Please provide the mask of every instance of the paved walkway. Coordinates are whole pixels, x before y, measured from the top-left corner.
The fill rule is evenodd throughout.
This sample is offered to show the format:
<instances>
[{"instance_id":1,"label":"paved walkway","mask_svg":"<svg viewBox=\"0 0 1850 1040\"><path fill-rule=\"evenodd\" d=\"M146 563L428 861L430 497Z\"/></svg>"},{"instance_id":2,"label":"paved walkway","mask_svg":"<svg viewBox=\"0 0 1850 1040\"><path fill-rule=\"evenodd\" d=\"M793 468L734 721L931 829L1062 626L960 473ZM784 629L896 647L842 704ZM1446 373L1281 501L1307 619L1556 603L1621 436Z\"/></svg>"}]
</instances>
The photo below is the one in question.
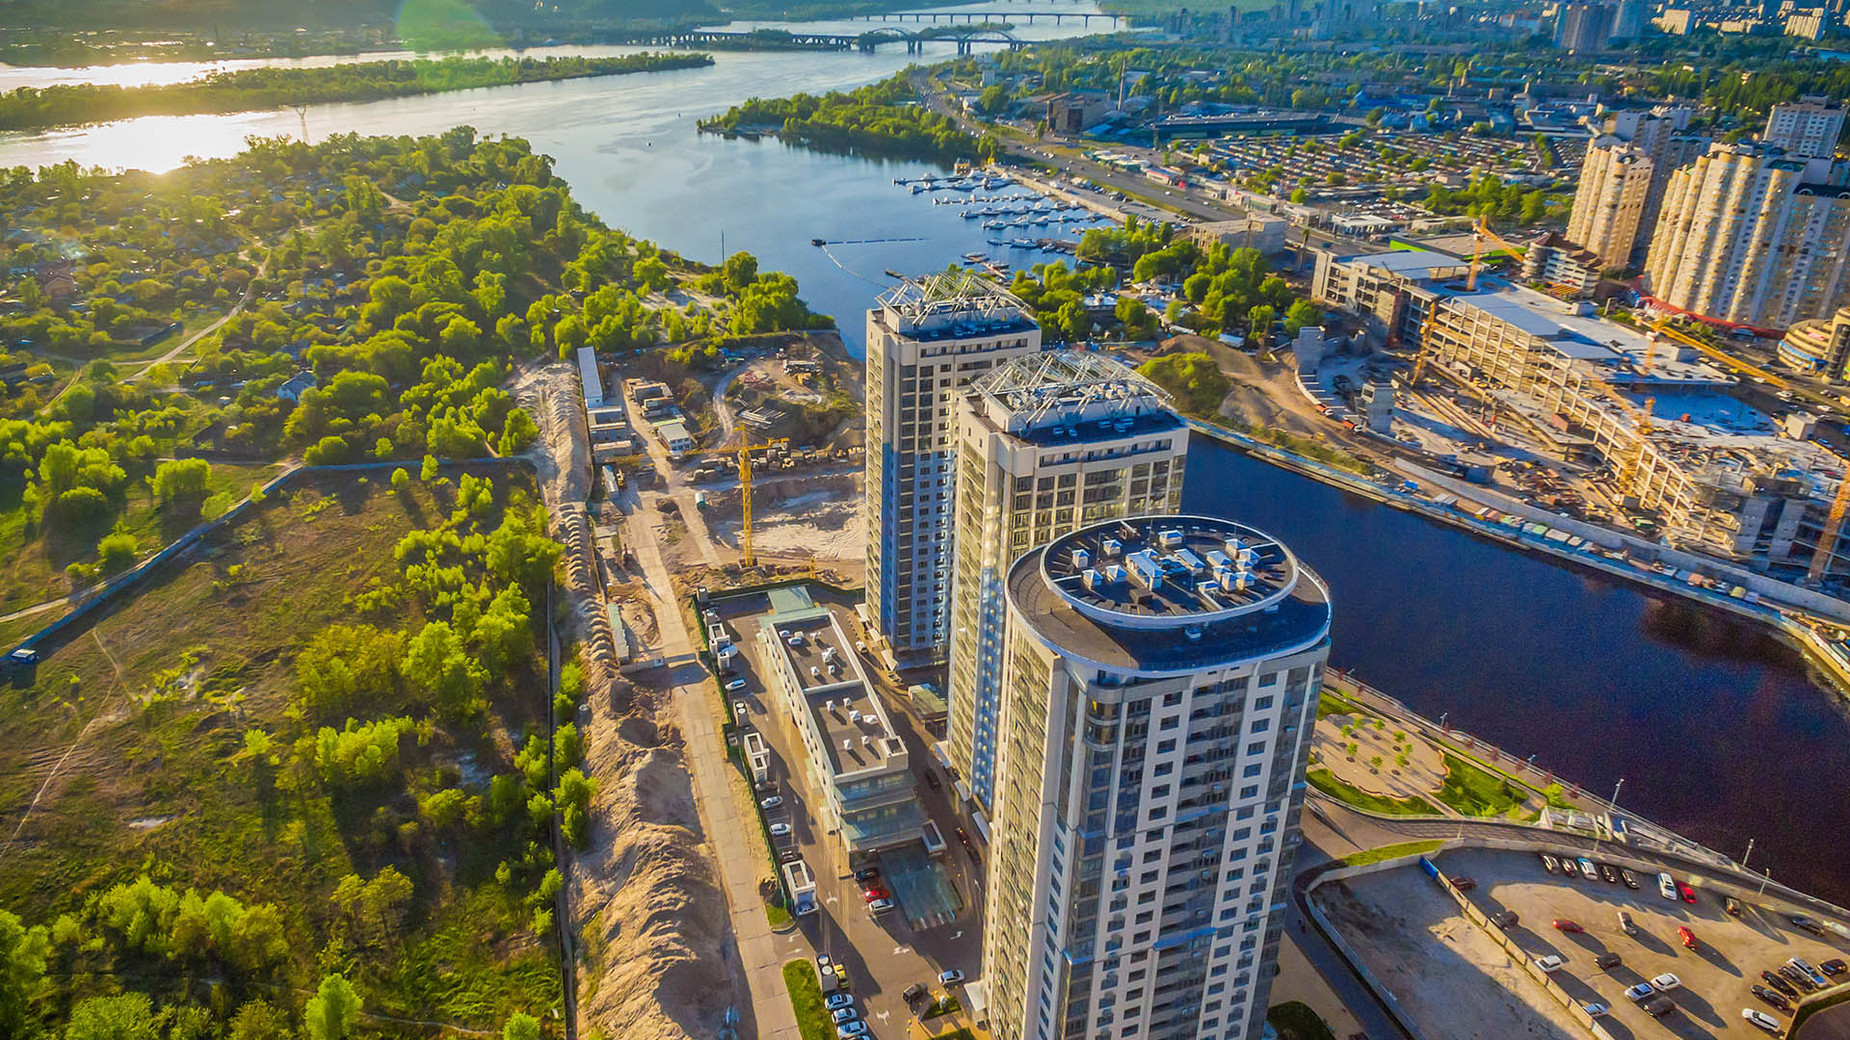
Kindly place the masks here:
<instances>
[{"instance_id":1,"label":"paved walkway","mask_svg":"<svg viewBox=\"0 0 1850 1040\"><path fill-rule=\"evenodd\" d=\"M731 766L717 722L710 675L698 661L652 528L660 495L652 492L630 508L629 541L639 563L660 625L657 649L669 669L691 777L701 818L729 905L732 930L753 1006L741 1025L739 1034L777 1040L799 1040L800 1034L782 977L781 964L790 957L809 954L807 948L791 950L789 938L772 933L757 885L768 865L747 838L747 822L731 789Z\"/></svg>"}]
</instances>

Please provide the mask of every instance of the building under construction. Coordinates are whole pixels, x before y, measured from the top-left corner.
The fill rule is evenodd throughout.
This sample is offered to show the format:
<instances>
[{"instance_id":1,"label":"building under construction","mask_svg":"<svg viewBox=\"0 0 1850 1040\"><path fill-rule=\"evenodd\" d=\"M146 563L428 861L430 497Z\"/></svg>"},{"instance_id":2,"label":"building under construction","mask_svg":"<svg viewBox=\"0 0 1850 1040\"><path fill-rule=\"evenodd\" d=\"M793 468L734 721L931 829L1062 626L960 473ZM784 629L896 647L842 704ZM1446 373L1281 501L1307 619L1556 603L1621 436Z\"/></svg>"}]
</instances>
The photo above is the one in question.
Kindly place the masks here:
<instances>
[{"instance_id":1,"label":"building under construction","mask_svg":"<svg viewBox=\"0 0 1850 1040\"><path fill-rule=\"evenodd\" d=\"M1845 460L1812 442L1804 416L1789 416L1782 424L1731 395L1734 379L1700 359L1693 349L1597 316L1587 303L1560 299L1490 278L1471 288L1468 262L1436 251L1405 251L1342 257L1319 255L1312 293L1321 302L1361 316L1371 341L1414 352L1427 372L1439 371L1495 403L1561 458L1604 464L1610 496L1634 513L1654 517L1671 544L1761 570L1810 570L1814 577L1844 578L1850 571L1833 507L1844 478ZM1817 546L1828 527L1833 547L1824 567L1814 566Z\"/></svg>"}]
</instances>

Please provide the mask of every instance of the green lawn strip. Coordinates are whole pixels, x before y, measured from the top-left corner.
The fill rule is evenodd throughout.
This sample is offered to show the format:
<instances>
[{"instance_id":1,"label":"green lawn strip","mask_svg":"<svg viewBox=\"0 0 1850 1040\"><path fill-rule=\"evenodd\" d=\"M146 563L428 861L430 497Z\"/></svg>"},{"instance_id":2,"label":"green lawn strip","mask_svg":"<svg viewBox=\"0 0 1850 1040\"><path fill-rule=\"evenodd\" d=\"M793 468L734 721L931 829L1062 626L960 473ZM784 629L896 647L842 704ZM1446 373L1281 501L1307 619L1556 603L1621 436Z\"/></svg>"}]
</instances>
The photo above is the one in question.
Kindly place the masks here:
<instances>
[{"instance_id":1,"label":"green lawn strip","mask_svg":"<svg viewBox=\"0 0 1850 1040\"><path fill-rule=\"evenodd\" d=\"M954 996L946 995L935 999L918 1017L923 1021L960 1011L962 1007L961 1002Z\"/></svg>"},{"instance_id":2,"label":"green lawn strip","mask_svg":"<svg viewBox=\"0 0 1850 1040\"><path fill-rule=\"evenodd\" d=\"M1525 792L1509 777L1486 770L1460 757L1447 753L1443 756L1447 769L1445 779L1437 795L1442 802L1467 815L1485 817L1504 815L1525 801Z\"/></svg>"},{"instance_id":3,"label":"green lawn strip","mask_svg":"<svg viewBox=\"0 0 1850 1040\"><path fill-rule=\"evenodd\" d=\"M1334 1034L1327 1024L1310 1008L1302 1002L1290 1001L1271 1007L1267 1013L1267 1022L1277 1031L1279 1040L1335 1040Z\"/></svg>"},{"instance_id":4,"label":"green lawn strip","mask_svg":"<svg viewBox=\"0 0 1850 1040\"><path fill-rule=\"evenodd\" d=\"M1444 841L1440 839L1425 840L1395 844L1362 851L1343 858L1337 862L1344 866L1363 866L1407 856L1428 854L1439 849Z\"/></svg>"},{"instance_id":5,"label":"green lawn strip","mask_svg":"<svg viewBox=\"0 0 1850 1040\"><path fill-rule=\"evenodd\" d=\"M1347 804L1369 811L1389 815L1440 815L1439 810L1429 802L1418 796L1398 799L1365 792L1339 779L1327 768L1309 770L1307 780L1320 791Z\"/></svg>"},{"instance_id":6,"label":"green lawn strip","mask_svg":"<svg viewBox=\"0 0 1850 1040\"><path fill-rule=\"evenodd\" d=\"M787 961L783 968L783 974L801 1034L805 1040L833 1040L834 1031L824 1007L819 977L815 968L806 958Z\"/></svg>"},{"instance_id":7,"label":"green lawn strip","mask_svg":"<svg viewBox=\"0 0 1850 1040\"><path fill-rule=\"evenodd\" d=\"M794 919L787 909L781 905L772 903L766 903L765 910L769 925L776 930L789 926Z\"/></svg>"},{"instance_id":8,"label":"green lawn strip","mask_svg":"<svg viewBox=\"0 0 1850 1040\"><path fill-rule=\"evenodd\" d=\"M1318 714L1319 719L1331 714L1342 714L1365 715L1368 714L1356 704L1329 687L1324 687L1319 699Z\"/></svg>"}]
</instances>

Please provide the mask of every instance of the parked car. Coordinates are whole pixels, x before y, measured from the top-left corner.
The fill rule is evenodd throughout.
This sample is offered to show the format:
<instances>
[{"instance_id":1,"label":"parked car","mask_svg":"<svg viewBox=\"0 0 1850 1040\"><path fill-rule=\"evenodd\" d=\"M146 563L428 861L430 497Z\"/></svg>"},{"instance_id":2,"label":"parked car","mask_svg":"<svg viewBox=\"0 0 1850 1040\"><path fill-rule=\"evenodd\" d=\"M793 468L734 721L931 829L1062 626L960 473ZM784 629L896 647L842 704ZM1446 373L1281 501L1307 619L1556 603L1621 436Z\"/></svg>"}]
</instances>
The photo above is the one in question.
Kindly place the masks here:
<instances>
[{"instance_id":1,"label":"parked car","mask_svg":"<svg viewBox=\"0 0 1850 1040\"><path fill-rule=\"evenodd\" d=\"M854 877L856 881L865 882L875 880L880 877L880 872L877 867L869 866L860 869L854 872Z\"/></svg>"},{"instance_id":2,"label":"parked car","mask_svg":"<svg viewBox=\"0 0 1850 1040\"><path fill-rule=\"evenodd\" d=\"M892 898L882 897L869 902L867 906L871 913L878 914L892 910L896 905Z\"/></svg>"},{"instance_id":3,"label":"parked car","mask_svg":"<svg viewBox=\"0 0 1850 1040\"><path fill-rule=\"evenodd\" d=\"M914 983L902 992L902 997L906 1002L909 1005L926 995L929 992L927 987L921 983Z\"/></svg>"},{"instance_id":4,"label":"parked car","mask_svg":"<svg viewBox=\"0 0 1850 1040\"><path fill-rule=\"evenodd\" d=\"M779 852L779 861L786 864L798 861L802 856L801 850L796 848L787 848Z\"/></svg>"},{"instance_id":5,"label":"parked car","mask_svg":"<svg viewBox=\"0 0 1850 1040\"><path fill-rule=\"evenodd\" d=\"M741 677L728 681L725 685L725 691L732 692L742 690L746 688L748 684L747 679Z\"/></svg>"},{"instance_id":6,"label":"parked car","mask_svg":"<svg viewBox=\"0 0 1850 1040\"><path fill-rule=\"evenodd\" d=\"M1598 956L1595 961L1596 967L1602 970L1609 970L1620 965L1622 961L1621 955L1612 951L1606 951Z\"/></svg>"},{"instance_id":7,"label":"parked car","mask_svg":"<svg viewBox=\"0 0 1850 1040\"><path fill-rule=\"evenodd\" d=\"M760 800L759 804L761 808L767 810L779 807L783 802L782 796L774 795Z\"/></svg>"},{"instance_id":8,"label":"parked car","mask_svg":"<svg viewBox=\"0 0 1850 1040\"><path fill-rule=\"evenodd\" d=\"M833 1011L838 1009L850 1007L854 1003L854 998L851 994L843 993L835 993L826 997L824 1003L826 1009Z\"/></svg>"},{"instance_id":9,"label":"parked car","mask_svg":"<svg viewBox=\"0 0 1850 1040\"><path fill-rule=\"evenodd\" d=\"M1558 865L1557 859L1548 853L1539 853L1539 857L1546 872L1552 874L1556 872Z\"/></svg>"},{"instance_id":10,"label":"parked car","mask_svg":"<svg viewBox=\"0 0 1850 1040\"><path fill-rule=\"evenodd\" d=\"M1850 967L1845 960L1834 958L1821 962L1819 969L1828 977L1833 977L1844 974Z\"/></svg>"},{"instance_id":11,"label":"parked car","mask_svg":"<svg viewBox=\"0 0 1850 1040\"><path fill-rule=\"evenodd\" d=\"M1654 1018L1660 1018L1670 1014L1675 1011L1677 1006L1675 1002L1666 997L1659 996L1643 1005L1643 1009Z\"/></svg>"},{"instance_id":12,"label":"parked car","mask_svg":"<svg viewBox=\"0 0 1850 1040\"><path fill-rule=\"evenodd\" d=\"M1468 891L1474 889L1478 883L1472 877L1455 877L1450 879L1453 886L1460 891Z\"/></svg>"},{"instance_id":13,"label":"parked car","mask_svg":"<svg viewBox=\"0 0 1850 1040\"><path fill-rule=\"evenodd\" d=\"M1802 958L1794 956L1788 959L1787 964L1795 968L1803 975L1822 988L1827 984L1823 975L1808 962Z\"/></svg>"},{"instance_id":14,"label":"parked car","mask_svg":"<svg viewBox=\"0 0 1850 1040\"><path fill-rule=\"evenodd\" d=\"M1503 910L1491 916L1490 920L1498 927L1507 931L1519 922L1519 916L1515 911Z\"/></svg>"},{"instance_id":15,"label":"parked car","mask_svg":"<svg viewBox=\"0 0 1850 1040\"><path fill-rule=\"evenodd\" d=\"M1621 867L1619 871L1622 883L1629 889L1636 890L1640 889L1640 884L1635 874L1628 869Z\"/></svg>"},{"instance_id":16,"label":"parked car","mask_svg":"<svg viewBox=\"0 0 1850 1040\"><path fill-rule=\"evenodd\" d=\"M876 885L868 887L864 891L864 902L871 903L879 899L889 898L890 894L882 887Z\"/></svg>"},{"instance_id":17,"label":"parked car","mask_svg":"<svg viewBox=\"0 0 1850 1040\"><path fill-rule=\"evenodd\" d=\"M780 822L769 825L769 832L772 837L785 837L791 835L792 829L788 823Z\"/></svg>"},{"instance_id":18,"label":"parked car","mask_svg":"<svg viewBox=\"0 0 1850 1040\"><path fill-rule=\"evenodd\" d=\"M1552 973L1562 968L1566 962L1560 955L1550 954L1535 959L1534 964L1545 973Z\"/></svg>"},{"instance_id":19,"label":"parked car","mask_svg":"<svg viewBox=\"0 0 1850 1040\"><path fill-rule=\"evenodd\" d=\"M1666 972L1650 980L1652 987L1660 992L1670 992L1681 987L1681 980L1676 974Z\"/></svg>"},{"instance_id":20,"label":"parked car","mask_svg":"<svg viewBox=\"0 0 1850 1040\"><path fill-rule=\"evenodd\" d=\"M1620 910L1617 915L1619 926L1624 933L1628 935L1636 935L1638 930L1632 917L1628 911Z\"/></svg>"},{"instance_id":21,"label":"parked car","mask_svg":"<svg viewBox=\"0 0 1850 1040\"><path fill-rule=\"evenodd\" d=\"M955 835L958 841L966 848L972 848L972 841L969 835L965 829L958 826L955 830Z\"/></svg>"},{"instance_id":22,"label":"parked car","mask_svg":"<svg viewBox=\"0 0 1850 1040\"><path fill-rule=\"evenodd\" d=\"M1565 933L1580 933L1584 932L1584 928L1576 922L1570 919L1556 919L1551 922L1553 927L1558 930Z\"/></svg>"},{"instance_id":23,"label":"parked car","mask_svg":"<svg viewBox=\"0 0 1850 1040\"><path fill-rule=\"evenodd\" d=\"M1732 897L1724 897L1724 908L1727 913L1733 916L1740 917L1743 911L1739 903Z\"/></svg>"},{"instance_id":24,"label":"parked car","mask_svg":"<svg viewBox=\"0 0 1850 1040\"><path fill-rule=\"evenodd\" d=\"M1686 882L1677 882L1677 889L1684 903L1694 905L1697 901L1696 893L1692 887Z\"/></svg>"},{"instance_id":25,"label":"parked car","mask_svg":"<svg viewBox=\"0 0 1850 1040\"><path fill-rule=\"evenodd\" d=\"M1750 1008L1742 1008L1741 1017L1751 1024L1771 1034L1778 1035L1782 1028L1781 1021L1759 1010Z\"/></svg>"},{"instance_id":26,"label":"parked car","mask_svg":"<svg viewBox=\"0 0 1850 1040\"><path fill-rule=\"evenodd\" d=\"M1599 880L1599 873L1593 862L1589 859L1585 857L1579 857L1576 862L1582 875L1588 880L1593 881Z\"/></svg>"},{"instance_id":27,"label":"parked car","mask_svg":"<svg viewBox=\"0 0 1850 1040\"><path fill-rule=\"evenodd\" d=\"M942 787L942 783L935 771L927 769L924 774L927 785L934 790L940 790Z\"/></svg>"},{"instance_id":28,"label":"parked car","mask_svg":"<svg viewBox=\"0 0 1850 1040\"><path fill-rule=\"evenodd\" d=\"M1668 873L1659 873L1657 877L1660 895L1665 899L1674 901L1678 898L1675 883Z\"/></svg>"},{"instance_id":29,"label":"parked car","mask_svg":"<svg viewBox=\"0 0 1850 1040\"><path fill-rule=\"evenodd\" d=\"M964 973L958 969L947 969L938 975L938 980L941 985L948 986L964 982L965 977Z\"/></svg>"},{"instance_id":30,"label":"parked car","mask_svg":"<svg viewBox=\"0 0 1850 1040\"><path fill-rule=\"evenodd\" d=\"M1822 936L1826 933L1821 923L1806 915L1792 915L1788 918L1793 925L1815 935Z\"/></svg>"},{"instance_id":31,"label":"parked car","mask_svg":"<svg viewBox=\"0 0 1850 1040\"><path fill-rule=\"evenodd\" d=\"M867 1033L867 1028L864 1022L858 1020L840 1024L836 1028L836 1034L839 1040L847 1040L851 1038L863 1036Z\"/></svg>"},{"instance_id":32,"label":"parked car","mask_svg":"<svg viewBox=\"0 0 1850 1040\"><path fill-rule=\"evenodd\" d=\"M1692 951L1700 950L1700 945L1693 931L1686 926L1678 926L1678 936L1683 946Z\"/></svg>"},{"instance_id":33,"label":"parked car","mask_svg":"<svg viewBox=\"0 0 1850 1040\"><path fill-rule=\"evenodd\" d=\"M1781 1011L1789 1011L1791 1007L1790 1001L1780 994L1764 986L1754 985L1751 990L1757 998Z\"/></svg>"},{"instance_id":34,"label":"parked car","mask_svg":"<svg viewBox=\"0 0 1850 1040\"><path fill-rule=\"evenodd\" d=\"M1786 979L1779 975L1769 971L1761 971L1760 976L1767 984L1787 997L1796 997L1798 992Z\"/></svg>"},{"instance_id":35,"label":"parked car","mask_svg":"<svg viewBox=\"0 0 1850 1040\"><path fill-rule=\"evenodd\" d=\"M1642 982L1627 988L1623 993L1626 997L1635 1001L1643 1001L1652 997L1657 991L1647 982Z\"/></svg>"},{"instance_id":36,"label":"parked car","mask_svg":"<svg viewBox=\"0 0 1850 1040\"><path fill-rule=\"evenodd\" d=\"M1621 879L1617 869L1609 864L1602 863L1597 865L1600 873L1604 880L1610 883L1617 884L1621 883Z\"/></svg>"},{"instance_id":37,"label":"parked car","mask_svg":"<svg viewBox=\"0 0 1850 1040\"><path fill-rule=\"evenodd\" d=\"M1581 1009L1590 1017L1596 1018L1605 1016L1610 1013L1610 1009L1608 1005L1597 1001L1593 1001L1582 1005Z\"/></svg>"},{"instance_id":38,"label":"parked car","mask_svg":"<svg viewBox=\"0 0 1850 1040\"><path fill-rule=\"evenodd\" d=\"M830 1018L834 1023L839 1024L855 1020L860 1016L853 1007L844 1006L830 1011Z\"/></svg>"}]
</instances>

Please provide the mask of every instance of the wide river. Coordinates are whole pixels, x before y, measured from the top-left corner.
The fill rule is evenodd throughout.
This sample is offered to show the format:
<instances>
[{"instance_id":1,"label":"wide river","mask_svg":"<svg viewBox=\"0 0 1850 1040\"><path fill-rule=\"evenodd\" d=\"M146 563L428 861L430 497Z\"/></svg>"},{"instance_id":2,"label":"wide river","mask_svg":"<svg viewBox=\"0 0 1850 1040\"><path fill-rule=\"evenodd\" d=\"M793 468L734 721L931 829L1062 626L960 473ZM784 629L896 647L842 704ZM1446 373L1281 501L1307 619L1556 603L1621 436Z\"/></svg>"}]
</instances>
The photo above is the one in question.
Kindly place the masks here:
<instances>
[{"instance_id":1,"label":"wide river","mask_svg":"<svg viewBox=\"0 0 1850 1040\"><path fill-rule=\"evenodd\" d=\"M1850 821L1850 714L1841 698L1811 676L1800 657L1757 627L1503 547L1340 492L1196 438L1185 495L1189 509L1226 514L1277 533L1328 580L1337 604L1332 661L1433 717L1438 715L1603 794L1624 777L1622 804L1737 858L1754 838L1753 863L1783 880L1841 903L1850 902L1850 876L1841 865ZM486 134L520 135L551 156L579 200L609 223L704 261L742 249L797 277L812 308L838 316L851 349L862 345L862 313L890 270L920 274L989 247L978 223L892 184L932 169L924 164L819 154L782 145L696 134L694 121L750 97L847 89L891 75L917 59L891 46L878 53L716 53L713 68L492 89L287 112L135 120L66 132L0 135L0 166L62 163L166 170L193 156L230 156L249 135L426 134L466 122ZM82 70L0 69L0 87L74 81L169 82L190 68L137 67ZM1051 38L1081 31L1040 22L1017 30L1025 38ZM628 48L555 48L530 53L624 53ZM863 32L861 22L807 25L820 31ZM926 59L949 57L951 44L931 44ZM1005 255L1019 267L1037 255L1016 250ZM842 242L879 241L814 248L811 238Z\"/></svg>"}]
</instances>

